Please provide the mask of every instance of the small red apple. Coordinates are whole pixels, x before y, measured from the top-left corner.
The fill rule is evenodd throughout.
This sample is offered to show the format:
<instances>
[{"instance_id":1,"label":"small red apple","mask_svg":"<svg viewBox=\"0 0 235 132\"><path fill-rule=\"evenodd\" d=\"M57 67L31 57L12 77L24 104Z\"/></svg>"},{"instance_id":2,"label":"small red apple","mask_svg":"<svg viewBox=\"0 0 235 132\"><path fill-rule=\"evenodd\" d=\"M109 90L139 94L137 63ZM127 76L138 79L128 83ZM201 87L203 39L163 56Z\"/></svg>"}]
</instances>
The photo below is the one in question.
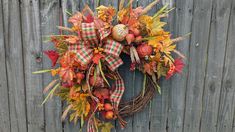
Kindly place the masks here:
<instances>
[{"instance_id":1,"label":"small red apple","mask_svg":"<svg viewBox=\"0 0 235 132\"><path fill-rule=\"evenodd\" d=\"M127 43L130 44L131 44L131 41L132 43L135 39L135 38L134 34L127 34L126 37Z\"/></svg>"},{"instance_id":2,"label":"small red apple","mask_svg":"<svg viewBox=\"0 0 235 132\"><path fill-rule=\"evenodd\" d=\"M133 32L135 36L139 36L140 34L140 30L139 30L135 28L135 29L132 30L132 32Z\"/></svg>"},{"instance_id":3,"label":"small red apple","mask_svg":"<svg viewBox=\"0 0 235 132\"><path fill-rule=\"evenodd\" d=\"M113 108L111 104L109 103L105 103L104 105L104 109L107 111L113 110Z\"/></svg>"}]
</instances>

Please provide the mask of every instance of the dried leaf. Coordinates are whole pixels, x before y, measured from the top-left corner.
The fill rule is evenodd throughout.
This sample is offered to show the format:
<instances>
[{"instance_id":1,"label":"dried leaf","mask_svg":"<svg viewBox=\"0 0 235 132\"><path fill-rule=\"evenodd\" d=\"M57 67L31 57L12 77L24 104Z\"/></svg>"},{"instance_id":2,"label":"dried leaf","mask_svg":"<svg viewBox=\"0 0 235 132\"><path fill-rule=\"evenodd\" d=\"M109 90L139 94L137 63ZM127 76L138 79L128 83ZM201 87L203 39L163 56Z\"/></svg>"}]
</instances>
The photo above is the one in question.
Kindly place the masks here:
<instances>
[{"instance_id":1,"label":"dried leaf","mask_svg":"<svg viewBox=\"0 0 235 132\"><path fill-rule=\"evenodd\" d=\"M71 105L67 106L67 107L63 113L61 117L61 121L64 121L69 111L72 107L72 105Z\"/></svg>"},{"instance_id":2,"label":"dried leaf","mask_svg":"<svg viewBox=\"0 0 235 132\"><path fill-rule=\"evenodd\" d=\"M54 87L49 93L44 100L41 105L43 105L49 98L50 97L54 94L55 90L60 86L60 83L58 83L58 84L54 86Z\"/></svg>"},{"instance_id":3,"label":"dried leaf","mask_svg":"<svg viewBox=\"0 0 235 132\"><path fill-rule=\"evenodd\" d=\"M98 128L99 126L99 130L101 130L101 132L111 132L111 129L115 127L109 122L105 123L103 123L99 124Z\"/></svg>"},{"instance_id":4,"label":"dried leaf","mask_svg":"<svg viewBox=\"0 0 235 132\"><path fill-rule=\"evenodd\" d=\"M42 52L47 55L51 61L52 63L52 67L54 67L55 66L57 61L59 57L59 55L56 51L52 50L49 50Z\"/></svg>"},{"instance_id":5,"label":"dried leaf","mask_svg":"<svg viewBox=\"0 0 235 132\"><path fill-rule=\"evenodd\" d=\"M55 85L55 83L59 80L57 79L56 79L52 81L44 88L43 93L45 93Z\"/></svg>"},{"instance_id":6,"label":"dried leaf","mask_svg":"<svg viewBox=\"0 0 235 132\"><path fill-rule=\"evenodd\" d=\"M141 15L145 14L150 10L152 9L154 5L156 5L159 1L160 0L156 0L154 1L148 5L148 6L144 8L143 13L142 11Z\"/></svg>"},{"instance_id":7,"label":"dried leaf","mask_svg":"<svg viewBox=\"0 0 235 132\"><path fill-rule=\"evenodd\" d=\"M47 70L43 70L32 72L34 74L41 74L42 73L51 72L52 69L45 69Z\"/></svg>"}]
</instances>

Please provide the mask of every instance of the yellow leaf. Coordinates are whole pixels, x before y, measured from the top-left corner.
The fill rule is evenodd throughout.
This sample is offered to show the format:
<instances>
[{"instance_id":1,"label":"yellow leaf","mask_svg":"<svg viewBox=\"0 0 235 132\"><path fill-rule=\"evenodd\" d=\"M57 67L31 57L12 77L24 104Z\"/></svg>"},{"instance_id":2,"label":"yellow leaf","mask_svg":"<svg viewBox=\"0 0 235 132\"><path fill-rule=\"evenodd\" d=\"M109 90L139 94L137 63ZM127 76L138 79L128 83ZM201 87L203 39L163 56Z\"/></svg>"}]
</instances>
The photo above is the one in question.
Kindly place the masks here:
<instances>
[{"instance_id":1,"label":"yellow leaf","mask_svg":"<svg viewBox=\"0 0 235 132\"><path fill-rule=\"evenodd\" d=\"M107 123L101 123L99 126L100 131L101 129L101 132L111 132L111 130L114 126L109 122Z\"/></svg>"}]
</instances>

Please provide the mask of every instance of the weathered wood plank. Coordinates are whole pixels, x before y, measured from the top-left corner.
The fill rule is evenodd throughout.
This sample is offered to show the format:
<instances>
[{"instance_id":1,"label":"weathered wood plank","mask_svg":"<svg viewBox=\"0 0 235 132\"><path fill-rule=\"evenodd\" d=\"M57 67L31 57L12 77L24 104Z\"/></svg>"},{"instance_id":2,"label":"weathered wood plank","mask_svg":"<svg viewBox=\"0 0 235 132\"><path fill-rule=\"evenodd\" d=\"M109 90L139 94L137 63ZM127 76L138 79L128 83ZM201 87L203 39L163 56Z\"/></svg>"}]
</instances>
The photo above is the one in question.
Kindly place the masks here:
<instances>
[{"instance_id":1,"label":"weathered wood plank","mask_svg":"<svg viewBox=\"0 0 235 132\"><path fill-rule=\"evenodd\" d=\"M186 88L188 73L188 60L186 60L186 64L182 74L176 75L171 79L172 83L172 85L170 89L169 98L169 103L168 126L168 131L171 132L181 132L183 131L184 115L185 99L185 95L187 87ZM175 19L170 23L174 23L174 37L181 36L183 35L191 32L191 27L193 16L192 18L193 0L187 1L189 0L180 0L175 2ZM188 58L189 58L189 47L190 39L188 38L177 44L177 50L178 50Z\"/></svg>"},{"instance_id":2,"label":"weathered wood plank","mask_svg":"<svg viewBox=\"0 0 235 132\"><path fill-rule=\"evenodd\" d=\"M42 89L42 76L40 75L33 75L32 72L34 71L41 70L42 68L42 63L40 62L36 62L36 53L40 53L41 49L41 40L40 19L39 2L37 1L23 0L21 4L21 15L22 29L23 51L24 62L25 80L26 95L27 113L27 119L28 131L40 132L44 132L45 127L44 126L44 109L40 105L43 100Z\"/></svg>"},{"instance_id":3,"label":"weathered wood plank","mask_svg":"<svg viewBox=\"0 0 235 132\"><path fill-rule=\"evenodd\" d=\"M150 117L149 110L149 104L147 104L147 105L143 110L139 112L134 115L133 116L133 128L132 128L134 132L141 132L146 131L144 132L149 132L149 123L150 119L149 115ZM135 96L142 92L143 86L143 76L142 72L138 71L135 71L135 79L134 92Z\"/></svg>"},{"instance_id":4,"label":"weathered wood plank","mask_svg":"<svg viewBox=\"0 0 235 132\"><path fill-rule=\"evenodd\" d=\"M151 131L149 130L150 122L150 104L146 104L148 105L140 112L133 115L133 128L132 128L134 132L143 132L143 131L147 132ZM135 96L142 92L143 88L143 74L141 72L137 71L135 71L135 83L134 92ZM133 5L134 7L141 6L144 8L152 2L154 0L147 0L145 1L137 1L136 4ZM147 13L153 15L156 11L156 5L152 10Z\"/></svg>"},{"instance_id":5,"label":"weathered wood plank","mask_svg":"<svg viewBox=\"0 0 235 132\"><path fill-rule=\"evenodd\" d=\"M45 35L48 35L59 34L59 31L56 26L60 25L60 2L57 0L47 1L49 0L41 0L40 2L41 22L41 30L42 38L45 38ZM52 132L50 131L57 132L61 132L62 130L62 123L60 119L62 111L61 108L62 108L61 101L58 97L54 97L52 100L48 100L48 102L44 105L45 107L45 131ZM49 59L45 56L43 56L43 69L47 69L51 68L51 63ZM52 77L49 76L51 75L45 74L43 76L43 87L47 86L52 80ZM53 47L52 43L44 43L43 41L42 50L46 50L53 49Z\"/></svg>"},{"instance_id":6,"label":"weathered wood plank","mask_svg":"<svg viewBox=\"0 0 235 132\"><path fill-rule=\"evenodd\" d=\"M229 26L228 30L229 29L227 41L227 45L226 52L225 62L223 74L222 86L221 90L220 99L220 103L218 115L217 130L217 132L232 132L233 130L233 121L235 106L235 80L235 57L234 59L235 54L234 49L235 51L235 40L234 36L235 32L235 2L233 1L231 5L232 5L230 19Z\"/></svg>"},{"instance_id":7,"label":"weathered wood plank","mask_svg":"<svg viewBox=\"0 0 235 132\"><path fill-rule=\"evenodd\" d=\"M213 4L211 22L210 38L208 50L207 69L205 77L205 83L204 87L203 100L201 124L201 131L203 132L212 131L216 131L217 118L220 94L221 88L222 76L224 60L228 29L228 25L232 0L216 0Z\"/></svg>"},{"instance_id":8,"label":"weathered wood plank","mask_svg":"<svg viewBox=\"0 0 235 132\"><path fill-rule=\"evenodd\" d=\"M157 131L162 132L166 132L167 118L168 112L167 114L168 106L169 89L171 85L171 82L167 82L164 80L160 80L160 84L159 84L161 88L161 95L157 94L156 95L151 102L151 106L150 123L150 132L153 132L157 130Z\"/></svg>"},{"instance_id":9,"label":"weathered wood plank","mask_svg":"<svg viewBox=\"0 0 235 132\"><path fill-rule=\"evenodd\" d=\"M118 7L119 1L117 0L100 0L99 6L100 5L109 6L113 6L117 11Z\"/></svg>"},{"instance_id":10,"label":"weathered wood plank","mask_svg":"<svg viewBox=\"0 0 235 132\"><path fill-rule=\"evenodd\" d=\"M122 101L128 101L132 99L133 97L134 99L134 89L135 89L133 80L135 75L134 76L134 72L131 72L129 69L131 62L130 58L125 54L124 53L121 57L125 63L121 66L120 67L119 71L121 76L122 76L125 84L125 88L126 88L123 96ZM121 129L121 127L118 122L117 120L116 125L116 131L119 132L132 132L133 130L133 116L128 117L123 119L128 123L126 127L124 128L126 129Z\"/></svg>"},{"instance_id":11,"label":"weathered wood plank","mask_svg":"<svg viewBox=\"0 0 235 132\"><path fill-rule=\"evenodd\" d=\"M63 21L63 25L67 27L68 27L70 26L68 22L68 20L70 16L68 13L68 12L73 14L80 10L79 7L80 9L80 4L79 0L63 0L61 1L62 3L62 7Z\"/></svg>"},{"instance_id":12,"label":"weathered wood plank","mask_svg":"<svg viewBox=\"0 0 235 132\"><path fill-rule=\"evenodd\" d=\"M69 27L72 25L68 23L68 20L70 16L67 12L71 13L72 14L76 13L76 11L80 11L80 1L78 0L62 0L61 3L62 1L62 6L63 22L63 26L68 27ZM63 124L63 125L64 132L75 132L73 131L78 132L80 129L80 122L79 120L77 124L75 124L71 122L70 123L67 117ZM66 105L65 102L64 104L63 102L63 109ZM66 34L68 32L62 32Z\"/></svg>"},{"instance_id":13,"label":"weathered wood plank","mask_svg":"<svg viewBox=\"0 0 235 132\"><path fill-rule=\"evenodd\" d=\"M169 97L169 93L172 85L172 81L170 80L162 80L160 81L160 85L162 92L162 94L161 95L157 94L154 98L151 103L152 104L151 106L150 125L150 131L152 132L156 130L163 132L167 131L168 109ZM172 0L161 0L156 7L155 11L153 13L149 13L152 15L157 11L164 5L169 4L168 8L172 8L174 3ZM164 19L164 21L168 22L168 25L164 28L167 28L165 29L172 32L173 30L173 22L171 21L174 21L174 14L175 13L171 12L168 18ZM169 23L170 22L172 23Z\"/></svg>"},{"instance_id":14,"label":"weathered wood plank","mask_svg":"<svg viewBox=\"0 0 235 132\"><path fill-rule=\"evenodd\" d=\"M204 83L204 78L206 70L207 58L207 51L209 38L210 24L212 5L212 0L206 0L208 1L200 0L195 0L194 3L193 16L192 31L190 47L189 51L190 51L189 63L189 67L188 69L189 71L187 84L186 103L185 109L184 126L184 132L198 132L200 127L200 122L202 107L202 98Z\"/></svg>"},{"instance_id":15,"label":"weathered wood plank","mask_svg":"<svg viewBox=\"0 0 235 132\"><path fill-rule=\"evenodd\" d=\"M94 12L97 6L98 8L99 2L99 0L80 0L80 9L83 9L85 5L88 5Z\"/></svg>"},{"instance_id":16,"label":"weathered wood plank","mask_svg":"<svg viewBox=\"0 0 235 132\"><path fill-rule=\"evenodd\" d=\"M11 127L11 131L24 132L28 131L27 130L27 120L26 113L25 94L24 73L22 51L21 25L20 20L20 8L19 1L12 1L5 0L1 1L3 2L4 34L6 59L6 63L8 79L9 96L10 114Z\"/></svg>"},{"instance_id":17,"label":"weathered wood plank","mask_svg":"<svg viewBox=\"0 0 235 132\"><path fill-rule=\"evenodd\" d=\"M1 75L0 80L0 91L1 89L0 96L0 107L1 105L0 113L0 131L4 132L5 130L6 132L10 131L10 123L9 102L8 89L7 80L7 76L5 54L4 36L3 21L3 5L1 0L0 3L0 65L1 63L0 70Z\"/></svg>"}]
</instances>

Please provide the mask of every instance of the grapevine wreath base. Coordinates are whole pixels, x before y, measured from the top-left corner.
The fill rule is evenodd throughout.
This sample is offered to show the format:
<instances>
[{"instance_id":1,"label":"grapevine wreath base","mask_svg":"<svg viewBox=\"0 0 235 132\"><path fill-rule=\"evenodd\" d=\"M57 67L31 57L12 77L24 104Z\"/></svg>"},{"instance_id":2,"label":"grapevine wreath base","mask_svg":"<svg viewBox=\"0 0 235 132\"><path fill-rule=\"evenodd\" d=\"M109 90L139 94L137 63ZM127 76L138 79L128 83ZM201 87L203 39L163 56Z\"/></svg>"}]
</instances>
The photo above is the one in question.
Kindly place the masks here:
<instances>
[{"instance_id":1,"label":"grapevine wreath base","mask_svg":"<svg viewBox=\"0 0 235 132\"><path fill-rule=\"evenodd\" d=\"M154 1L144 8L140 7L132 8L132 4L133 0L130 0L124 8L124 0L121 0L118 12L111 6L107 7L102 5L96 8L97 12L94 12L87 6L80 12L71 15L68 21L71 23L72 27L66 27L58 26L59 29L69 32L69 34L51 35L47 37L53 44L53 50L44 51L44 54L47 55L52 62L52 69L38 71L34 72L35 74L49 72L55 79L44 88L43 93L48 93L42 104L54 95L59 96L66 105L61 118L64 121L67 116L69 121L76 123L79 119L82 127L87 122L87 132L93 132L98 131L105 132L109 132L113 126L111 123L112 120L118 120L123 129L128 123L122 118L132 115L145 107L157 92L162 93L157 81L162 78L168 79L176 73L180 73L184 66L182 59L185 57L177 50L175 43L185 38L181 37L172 39L170 33L164 30L165 22L161 21L161 18L167 17L168 13L173 9L167 9L167 5L163 7L152 16L145 15L159 0ZM140 94L129 101L125 102L120 102L125 90L125 83L118 71L119 66L126 62L121 59L120 54L125 53L131 60L131 64L129 65L130 71L138 70L143 73L144 77L143 82L143 88ZM180 58L174 59L172 54L176 54Z\"/></svg>"},{"instance_id":2,"label":"grapevine wreath base","mask_svg":"<svg viewBox=\"0 0 235 132\"><path fill-rule=\"evenodd\" d=\"M148 75L146 82L146 87L144 95L142 93L138 93L140 94L129 101L121 102L119 107L120 112L119 113L121 117L125 117L130 116L142 110L143 110L144 107L149 103L156 93L156 89L153 83L151 78Z\"/></svg>"}]
</instances>

